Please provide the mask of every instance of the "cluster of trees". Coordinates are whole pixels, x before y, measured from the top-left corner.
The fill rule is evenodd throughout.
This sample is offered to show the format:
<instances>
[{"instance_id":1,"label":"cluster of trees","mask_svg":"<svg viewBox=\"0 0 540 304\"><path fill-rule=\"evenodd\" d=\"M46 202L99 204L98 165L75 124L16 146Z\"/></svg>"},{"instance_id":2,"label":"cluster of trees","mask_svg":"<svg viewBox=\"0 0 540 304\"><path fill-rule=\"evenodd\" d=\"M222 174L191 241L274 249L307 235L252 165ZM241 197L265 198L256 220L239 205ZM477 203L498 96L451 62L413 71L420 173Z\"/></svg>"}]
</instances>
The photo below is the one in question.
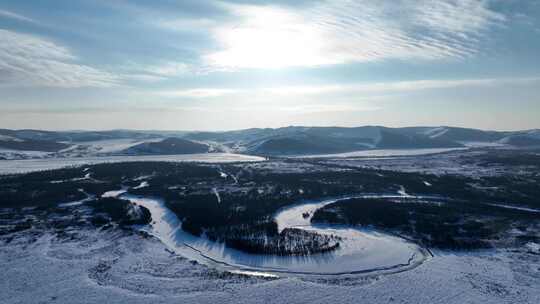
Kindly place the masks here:
<instances>
[{"instance_id":1,"label":"cluster of trees","mask_svg":"<svg viewBox=\"0 0 540 304\"><path fill-rule=\"evenodd\" d=\"M340 247L340 238L332 235L324 235L304 230L292 228L287 228L277 234L277 228L275 223L271 221L253 223L252 225L238 225L225 228L215 229L211 229L206 232L207 237L214 241L223 242L229 247L241 250L250 253L286 256L288 255L305 256L317 253L329 252Z\"/></svg>"},{"instance_id":2,"label":"cluster of trees","mask_svg":"<svg viewBox=\"0 0 540 304\"><path fill-rule=\"evenodd\" d=\"M129 201L116 198L101 198L91 201L86 204L92 207L93 215L91 221L94 225L99 226L110 224L114 222L122 226L150 224L151 218L151 214L149 210L142 206L135 205Z\"/></svg>"},{"instance_id":3,"label":"cluster of trees","mask_svg":"<svg viewBox=\"0 0 540 304\"><path fill-rule=\"evenodd\" d=\"M63 238L71 238L75 233L72 227L89 227L93 226L105 229L110 227L114 224L124 227L134 225L142 225L150 223L151 217L150 211L141 206L136 206L129 201L113 198L104 198L86 202L85 207L76 211L71 208L58 206L44 205L29 209L9 209L8 211L0 213L0 243L3 241L9 242L13 238L13 234L21 231L30 230L34 236L39 235L45 231L52 232L58 237Z\"/></svg>"},{"instance_id":4,"label":"cluster of trees","mask_svg":"<svg viewBox=\"0 0 540 304\"><path fill-rule=\"evenodd\" d=\"M540 149L530 149L518 150L514 149L510 150L496 149L498 150L488 151L480 157L479 164L485 166L490 166L496 164L500 165L517 166L525 166L540 167Z\"/></svg>"},{"instance_id":5,"label":"cluster of trees","mask_svg":"<svg viewBox=\"0 0 540 304\"><path fill-rule=\"evenodd\" d=\"M315 199L357 193L395 193L402 186L410 193L430 194L454 198L441 206L416 203L398 204L382 200L363 200L349 204L341 201L316 212L313 221L367 225L403 231L430 246L446 248L482 247L512 220L530 220L531 213L488 206L484 202L513 202L540 206L539 176L531 176L527 179L517 179L513 177L490 177L479 180L458 176L439 176L368 169L348 168L322 170L305 172L277 172L269 170L246 169L249 165L221 165L157 162L130 162L93 165L87 170L80 168L71 168L0 177L0 207L19 208L31 206L54 207L61 203L84 199L87 193L98 197L106 191L117 190L124 186L134 187L140 183L143 176L149 187L128 190L134 194L161 197L183 222L183 229L195 235L205 234L232 247L253 252L279 254L306 254L334 249L339 244L338 240L294 230L279 234L271 218L279 209L304 199ZM114 199L98 199L90 203L98 215L94 220L97 225L107 221L129 224L131 219L125 218L130 202ZM476 221L489 216L506 225L499 225L494 221ZM290 166L306 163L300 160L288 160ZM482 187L498 186L498 191L484 191ZM236 175L235 179L221 176L220 171ZM220 201L216 199L213 188L219 189ZM88 172L92 174L90 179L80 179ZM144 217L136 223L148 222L149 218Z\"/></svg>"},{"instance_id":6,"label":"cluster of trees","mask_svg":"<svg viewBox=\"0 0 540 304\"><path fill-rule=\"evenodd\" d=\"M506 209L485 204L463 201L448 201L442 204L434 204L409 201L398 202L381 199L352 199L331 204L315 212L312 221L330 223L368 226L395 231L405 234L427 246L445 249L466 249L485 248L491 246L491 240L496 239L500 233L507 231L513 223L521 221L529 222L539 219L538 215L525 211Z\"/></svg>"}]
</instances>

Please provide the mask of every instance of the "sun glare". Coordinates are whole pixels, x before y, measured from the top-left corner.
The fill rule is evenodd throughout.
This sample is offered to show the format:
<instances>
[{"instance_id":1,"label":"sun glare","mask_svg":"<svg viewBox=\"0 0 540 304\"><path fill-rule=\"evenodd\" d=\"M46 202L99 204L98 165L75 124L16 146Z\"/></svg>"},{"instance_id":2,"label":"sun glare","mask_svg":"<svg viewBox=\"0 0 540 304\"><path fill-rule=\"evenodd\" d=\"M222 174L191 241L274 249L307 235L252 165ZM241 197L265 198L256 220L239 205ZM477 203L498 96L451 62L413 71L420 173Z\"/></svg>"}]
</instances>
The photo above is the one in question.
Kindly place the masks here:
<instances>
[{"instance_id":1,"label":"sun glare","mask_svg":"<svg viewBox=\"0 0 540 304\"><path fill-rule=\"evenodd\" d=\"M216 29L215 34L218 42L222 44L223 50L207 55L207 60L214 65L233 68L281 68L293 66L310 66L328 63L321 54L324 42L316 27L307 23L299 16L278 8L246 6L234 10L243 19L237 24L233 24L224 28Z\"/></svg>"}]
</instances>

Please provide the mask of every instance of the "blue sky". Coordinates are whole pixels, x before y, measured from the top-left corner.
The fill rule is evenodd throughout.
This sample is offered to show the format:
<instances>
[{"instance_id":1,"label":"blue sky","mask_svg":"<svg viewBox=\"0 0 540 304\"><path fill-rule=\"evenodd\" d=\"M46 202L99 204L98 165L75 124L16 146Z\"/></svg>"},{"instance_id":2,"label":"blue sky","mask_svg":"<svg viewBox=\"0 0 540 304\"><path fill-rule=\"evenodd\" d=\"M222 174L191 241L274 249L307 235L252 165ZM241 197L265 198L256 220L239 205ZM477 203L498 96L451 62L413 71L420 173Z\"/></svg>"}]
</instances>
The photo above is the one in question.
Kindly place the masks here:
<instances>
[{"instance_id":1,"label":"blue sky","mask_svg":"<svg viewBox=\"0 0 540 304\"><path fill-rule=\"evenodd\" d=\"M115 1L102 0L82 1L34 1L2 0L0 8L0 128L78 129L109 129L113 128L187 130L215 130L296 125L336 125L340 126L383 125L387 126L446 125L503 130L540 128L540 0L392 0L384 1L353 0L277 1L251 0Z\"/></svg>"}]
</instances>

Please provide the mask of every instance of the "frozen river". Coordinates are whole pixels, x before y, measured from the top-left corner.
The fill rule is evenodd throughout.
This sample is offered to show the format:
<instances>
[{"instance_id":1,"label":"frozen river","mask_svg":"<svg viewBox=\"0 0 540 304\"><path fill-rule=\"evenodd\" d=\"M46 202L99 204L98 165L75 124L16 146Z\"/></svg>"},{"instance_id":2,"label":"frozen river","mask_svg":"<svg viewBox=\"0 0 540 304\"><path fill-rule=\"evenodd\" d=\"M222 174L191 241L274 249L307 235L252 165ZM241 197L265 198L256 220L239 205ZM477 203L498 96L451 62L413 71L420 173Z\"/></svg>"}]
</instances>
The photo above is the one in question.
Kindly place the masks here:
<instances>
[{"instance_id":1,"label":"frozen river","mask_svg":"<svg viewBox=\"0 0 540 304\"><path fill-rule=\"evenodd\" d=\"M365 150L342 153L330 154L319 154L300 156L296 156L292 158L357 158L380 157L392 157L415 156L445 153L455 151L461 151L469 149L467 148L425 148L423 149L381 149Z\"/></svg>"},{"instance_id":2,"label":"frozen river","mask_svg":"<svg viewBox=\"0 0 540 304\"><path fill-rule=\"evenodd\" d=\"M256 254L251 254L227 247L221 243L213 242L203 237L197 237L181 230L181 222L174 213L165 206L164 202L158 199L139 197L124 193L121 197L149 209L152 215L152 224L147 228L149 233L157 237L175 252L188 258L209 266L236 272L267 274L336 275L342 274L395 272L413 268L422 263L427 257L427 253L417 245L399 237L373 230L348 227L311 225L310 219L314 211L328 204L345 199L364 196L345 197L337 199L325 200L300 204L284 209L276 214L275 218L280 231L285 228L292 227L314 231L321 234L331 234L342 238L339 248L332 252L303 256L280 256ZM377 196L372 195L368 197L401 197L384 195ZM308 218L303 217L303 213L310 213Z\"/></svg>"},{"instance_id":3,"label":"frozen river","mask_svg":"<svg viewBox=\"0 0 540 304\"><path fill-rule=\"evenodd\" d=\"M140 161L155 161L178 162L195 162L218 163L240 162L261 161L266 159L262 157L239 154L223 153L205 153L203 154L165 155L131 156L109 156L91 157L69 158L50 158L36 159L14 160L0 160L0 174L26 173L30 172L56 169L73 166L78 166L103 163L131 162Z\"/></svg>"}]
</instances>

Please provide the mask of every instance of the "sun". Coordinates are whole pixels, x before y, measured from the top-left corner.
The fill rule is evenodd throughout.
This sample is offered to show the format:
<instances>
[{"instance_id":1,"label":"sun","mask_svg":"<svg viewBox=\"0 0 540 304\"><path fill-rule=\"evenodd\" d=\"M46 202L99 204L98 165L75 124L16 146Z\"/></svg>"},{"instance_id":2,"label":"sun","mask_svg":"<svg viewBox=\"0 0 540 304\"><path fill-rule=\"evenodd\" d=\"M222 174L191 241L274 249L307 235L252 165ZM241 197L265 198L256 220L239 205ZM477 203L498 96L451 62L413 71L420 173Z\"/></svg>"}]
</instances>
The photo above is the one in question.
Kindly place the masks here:
<instances>
[{"instance_id":1,"label":"sun","mask_svg":"<svg viewBox=\"0 0 540 304\"><path fill-rule=\"evenodd\" d=\"M241 18L240 22L219 28L214 31L214 36L223 49L205 56L211 65L233 68L267 68L276 69L294 66L312 66L330 63L323 55L324 42L317 27L304 20L301 16L279 8L267 7L241 6L234 11Z\"/></svg>"}]
</instances>

